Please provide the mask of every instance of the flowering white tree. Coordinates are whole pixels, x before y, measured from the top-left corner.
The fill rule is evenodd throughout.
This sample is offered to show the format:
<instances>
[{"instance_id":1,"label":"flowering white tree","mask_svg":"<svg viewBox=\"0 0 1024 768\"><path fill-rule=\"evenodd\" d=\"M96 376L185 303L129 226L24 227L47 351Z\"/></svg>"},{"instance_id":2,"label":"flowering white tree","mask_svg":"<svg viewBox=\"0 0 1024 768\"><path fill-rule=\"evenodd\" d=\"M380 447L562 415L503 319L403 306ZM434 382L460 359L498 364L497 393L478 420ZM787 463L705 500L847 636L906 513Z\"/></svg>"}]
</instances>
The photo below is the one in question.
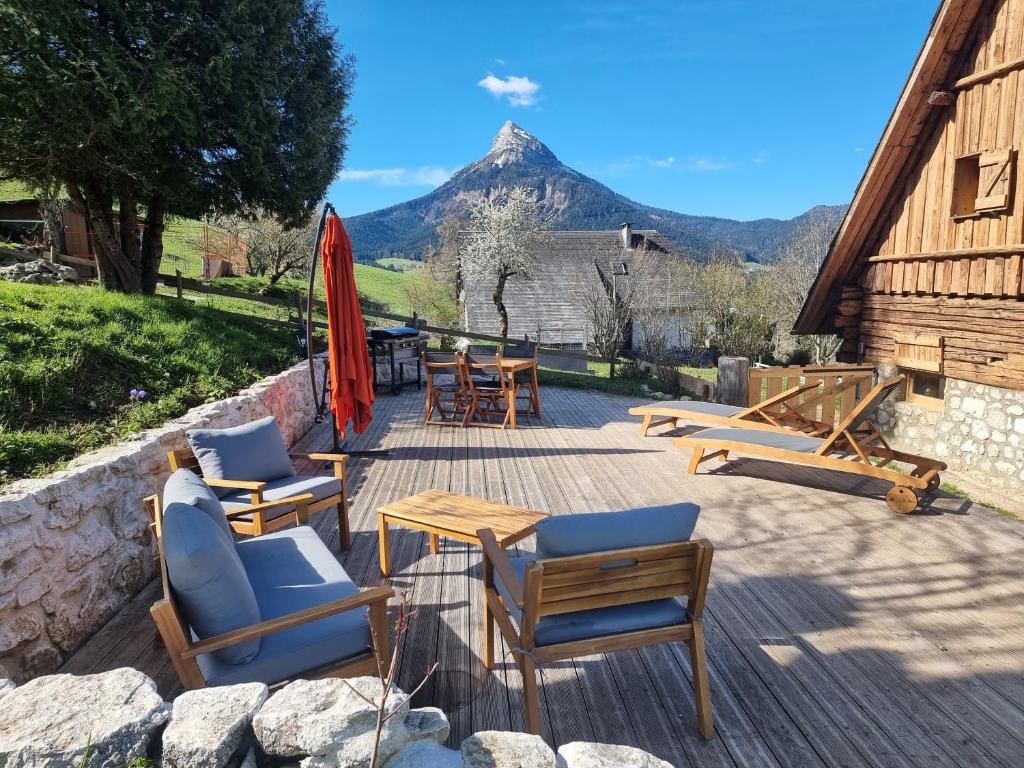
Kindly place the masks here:
<instances>
[{"instance_id":1,"label":"flowering white tree","mask_svg":"<svg viewBox=\"0 0 1024 768\"><path fill-rule=\"evenodd\" d=\"M461 272L465 280L493 285L492 299L499 317L501 336L508 337L508 312L502 298L509 278L529 279L535 262L535 254L547 225L535 190L517 186L510 191L503 188L496 190L473 206L470 212L469 230L465 233L460 255Z\"/></svg>"}]
</instances>

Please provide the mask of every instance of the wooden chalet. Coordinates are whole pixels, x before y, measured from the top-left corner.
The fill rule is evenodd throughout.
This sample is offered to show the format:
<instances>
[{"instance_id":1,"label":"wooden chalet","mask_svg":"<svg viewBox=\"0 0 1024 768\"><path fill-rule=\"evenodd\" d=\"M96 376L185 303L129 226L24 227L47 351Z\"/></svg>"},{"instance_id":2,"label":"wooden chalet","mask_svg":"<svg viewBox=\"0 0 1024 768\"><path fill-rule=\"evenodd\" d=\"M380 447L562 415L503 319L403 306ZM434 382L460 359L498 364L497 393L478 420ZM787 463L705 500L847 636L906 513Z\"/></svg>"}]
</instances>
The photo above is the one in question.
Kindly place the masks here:
<instances>
[{"instance_id":1,"label":"wooden chalet","mask_svg":"<svg viewBox=\"0 0 1024 768\"><path fill-rule=\"evenodd\" d=\"M962 432L973 418L986 420L963 445L936 437L929 442L941 457L964 458L964 470L987 482L996 461L1002 460L1007 487L1021 486L1024 461L1011 436L1024 422L1014 418L1019 406L996 405L1024 399L1024 304L1021 300L1024 247L1024 192L1019 166L1024 134L1024 0L943 0L914 67L794 328L797 334L840 333L843 338L839 361L894 365L908 376L905 403L940 414L926 419L931 431ZM896 413L906 421L917 416L905 407ZM966 395L978 401L958 415ZM958 423L946 430L943 421Z\"/></svg>"}]
</instances>

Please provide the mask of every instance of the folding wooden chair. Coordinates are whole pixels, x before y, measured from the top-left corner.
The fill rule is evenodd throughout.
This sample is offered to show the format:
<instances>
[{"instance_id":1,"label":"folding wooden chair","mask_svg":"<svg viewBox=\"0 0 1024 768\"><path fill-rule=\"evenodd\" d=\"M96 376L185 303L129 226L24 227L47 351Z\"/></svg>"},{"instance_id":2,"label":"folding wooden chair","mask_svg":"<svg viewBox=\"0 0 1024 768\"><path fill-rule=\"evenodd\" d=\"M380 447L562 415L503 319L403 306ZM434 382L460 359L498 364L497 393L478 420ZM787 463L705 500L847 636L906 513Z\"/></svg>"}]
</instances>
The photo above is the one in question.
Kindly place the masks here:
<instances>
[{"instance_id":1,"label":"folding wooden chair","mask_svg":"<svg viewBox=\"0 0 1024 768\"><path fill-rule=\"evenodd\" d=\"M464 426L471 424L496 427L503 429L510 422L511 410L515 405L513 385L502 370L500 353L487 356L479 356L468 352L463 356L464 370L464 380L468 386L469 400L463 421ZM501 417L500 423L494 423L489 419Z\"/></svg>"},{"instance_id":2,"label":"folding wooden chair","mask_svg":"<svg viewBox=\"0 0 1024 768\"><path fill-rule=\"evenodd\" d=\"M453 353L423 351L422 355L423 365L425 371L426 389L424 424L461 424L461 420L455 421L456 417L466 409L470 398L469 391L464 379L464 368L458 355ZM432 416L436 411L442 418L432 420ZM446 404L450 407L450 411L445 410Z\"/></svg>"}]
</instances>

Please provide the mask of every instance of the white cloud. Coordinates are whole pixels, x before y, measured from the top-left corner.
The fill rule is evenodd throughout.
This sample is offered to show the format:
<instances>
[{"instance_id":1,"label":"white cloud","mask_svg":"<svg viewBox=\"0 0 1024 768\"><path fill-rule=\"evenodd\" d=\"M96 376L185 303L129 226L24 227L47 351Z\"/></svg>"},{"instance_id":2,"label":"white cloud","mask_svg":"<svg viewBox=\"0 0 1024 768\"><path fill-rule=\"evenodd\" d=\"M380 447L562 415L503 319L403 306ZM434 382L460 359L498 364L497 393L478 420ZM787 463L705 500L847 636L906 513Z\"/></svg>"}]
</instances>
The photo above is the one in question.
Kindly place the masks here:
<instances>
[{"instance_id":1,"label":"white cloud","mask_svg":"<svg viewBox=\"0 0 1024 768\"><path fill-rule=\"evenodd\" d=\"M338 175L338 180L343 182L358 181L370 182L380 186L424 186L435 187L444 183L451 175L451 171L435 166L422 166L418 168L363 169L342 170Z\"/></svg>"},{"instance_id":2,"label":"white cloud","mask_svg":"<svg viewBox=\"0 0 1024 768\"><path fill-rule=\"evenodd\" d=\"M677 159L673 156L668 156L661 159L654 158L649 161L652 166L662 168L671 168L675 163Z\"/></svg>"},{"instance_id":3,"label":"white cloud","mask_svg":"<svg viewBox=\"0 0 1024 768\"><path fill-rule=\"evenodd\" d=\"M853 150L853 152L863 152L865 148L861 147L854 147Z\"/></svg>"},{"instance_id":4,"label":"white cloud","mask_svg":"<svg viewBox=\"0 0 1024 768\"><path fill-rule=\"evenodd\" d=\"M727 169L732 167L732 163L724 161L708 158L697 158L688 165L691 170L713 172Z\"/></svg>"},{"instance_id":5,"label":"white cloud","mask_svg":"<svg viewBox=\"0 0 1024 768\"><path fill-rule=\"evenodd\" d=\"M769 157L769 153L765 150L761 150L754 156L753 161L754 163L759 165L765 163Z\"/></svg>"},{"instance_id":6,"label":"white cloud","mask_svg":"<svg viewBox=\"0 0 1024 768\"><path fill-rule=\"evenodd\" d=\"M526 77L514 76L510 75L503 79L489 74L479 81L478 85L488 91L496 98L506 97L512 106L532 106L536 101L537 93L541 86Z\"/></svg>"}]
</instances>

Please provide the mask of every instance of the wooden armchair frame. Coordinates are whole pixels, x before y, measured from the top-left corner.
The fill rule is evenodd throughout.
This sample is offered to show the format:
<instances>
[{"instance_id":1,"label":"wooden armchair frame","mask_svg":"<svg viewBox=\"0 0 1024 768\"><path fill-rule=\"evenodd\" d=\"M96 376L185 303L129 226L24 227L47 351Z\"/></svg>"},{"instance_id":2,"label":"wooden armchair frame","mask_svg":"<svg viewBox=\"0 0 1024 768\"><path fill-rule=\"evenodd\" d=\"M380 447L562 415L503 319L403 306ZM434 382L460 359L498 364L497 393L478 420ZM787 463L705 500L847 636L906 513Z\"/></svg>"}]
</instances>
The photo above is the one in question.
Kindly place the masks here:
<instances>
[{"instance_id":1,"label":"wooden armchair frame","mask_svg":"<svg viewBox=\"0 0 1024 768\"><path fill-rule=\"evenodd\" d=\"M464 379L468 387L469 401L463 421L463 427L472 424L482 426L496 427L502 429L511 421L511 411L515 408L514 383L509 380L513 375L502 368L500 352L485 358L474 358L469 354L463 355ZM481 386L474 378L474 371L497 376L498 388ZM477 416L483 417L503 415L501 423L473 419Z\"/></svg>"},{"instance_id":2,"label":"wooden armchair frame","mask_svg":"<svg viewBox=\"0 0 1024 768\"><path fill-rule=\"evenodd\" d=\"M446 425L463 423L454 420L459 413L467 410L471 397L465 378L465 369L459 354L451 353L451 360L440 360L438 353L423 351L421 355L426 378L426 393L424 417L424 424L437 424ZM452 374L455 378L455 390L440 388L434 381L434 376ZM452 409L450 414L445 411L444 402L446 393L452 395ZM437 420L431 418L435 411L439 412L442 418Z\"/></svg>"},{"instance_id":3,"label":"wooden armchair frame","mask_svg":"<svg viewBox=\"0 0 1024 768\"><path fill-rule=\"evenodd\" d=\"M894 512L911 513L918 507L920 493L933 491L941 483L940 472L947 468L944 462L891 448L875 425L867 417L867 412L877 406L904 381L905 376L900 375L878 383L828 435L820 438L822 443L811 453L760 445L727 436L702 437L702 433L674 439L674 445L693 449L688 471L695 475L700 464L716 458L727 461L731 452L787 461L887 480L894 484L886 494L886 502ZM889 466L895 461L912 466L909 474Z\"/></svg>"},{"instance_id":4,"label":"wooden armchair frame","mask_svg":"<svg viewBox=\"0 0 1024 768\"><path fill-rule=\"evenodd\" d=\"M172 472L185 467L198 475L211 487L247 490L250 494L251 506L237 510L228 518L232 528L236 533L247 535L261 535L294 524L302 524L308 521L311 515L333 506L337 506L340 544L341 550L348 550L351 545L345 465L348 456L343 454L312 452L313 453L288 452L292 459L332 462L335 477L340 481L341 492L308 504L302 512L297 507L294 514L281 516L268 520L263 513L281 505L284 501L266 507L262 494L267 482L211 478L204 476L200 465L191 448L168 451L167 457ZM251 513L253 517L251 521L236 519L241 515L247 515Z\"/></svg>"},{"instance_id":5,"label":"wooden armchair frame","mask_svg":"<svg viewBox=\"0 0 1024 768\"><path fill-rule=\"evenodd\" d=\"M169 581L162 543L162 512L158 497L152 496L144 500L158 547L158 558L163 597L152 605L150 611L161 639L184 689L206 688L206 681L196 660L197 656L225 648L347 611L368 607L373 647L365 653L338 663L314 668L302 674L302 679L316 679L326 677L347 677L381 674L381 666L385 672L390 659L389 646L388 600L394 595L394 590L387 586L374 587L347 598L336 600L194 642L178 607ZM282 500L266 504L286 503Z\"/></svg>"},{"instance_id":6,"label":"wooden armchair frame","mask_svg":"<svg viewBox=\"0 0 1024 768\"><path fill-rule=\"evenodd\" d=\"M523 678L525 710L528 732L539 735L541 725L537 665L576 657L678 641L686 643L689 648L699 732L707 739L714 738L714 726L704 645L702 618L714 548L708 540L629 548L592 554L537 560L527 565L524 580L520 580L490 528L477 531L484 553L484 661L487 668L494 669L494 629L496 625L515 656ZM681 624L537 647L535 640L536 623L544 616L637 603L671 597L686 597L686 621ZM500 578L521 616L518 628L512 617L513 612L495 585L495 575Z\"/></svg>"}]
</instances>

